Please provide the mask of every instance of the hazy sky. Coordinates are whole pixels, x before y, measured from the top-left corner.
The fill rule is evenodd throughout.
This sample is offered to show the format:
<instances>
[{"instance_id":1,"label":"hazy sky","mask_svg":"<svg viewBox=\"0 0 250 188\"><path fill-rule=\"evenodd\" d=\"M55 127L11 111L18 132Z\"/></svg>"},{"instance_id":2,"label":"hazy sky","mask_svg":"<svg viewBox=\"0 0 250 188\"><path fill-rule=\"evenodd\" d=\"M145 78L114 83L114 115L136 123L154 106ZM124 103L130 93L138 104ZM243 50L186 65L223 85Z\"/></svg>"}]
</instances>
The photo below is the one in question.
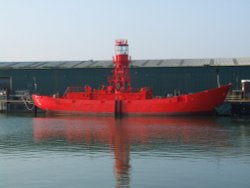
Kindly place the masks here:
<instances>
[{"instance_id":1,"label":"hazy sky","mask_svg":"<svg viewBox=\"0 0 250 188\"><path fill-rule=\"evenodd\" d=\"M130 48L130 54L133 59L157 59L180 58L202 58L225 57L250 57L250 0L123 0L125 1L117 0L0 0L0 61L21 61L62 60L110 60L114 54L114 40L118 38L125 38L129 40Z\"/></svg>"}]
</instances>

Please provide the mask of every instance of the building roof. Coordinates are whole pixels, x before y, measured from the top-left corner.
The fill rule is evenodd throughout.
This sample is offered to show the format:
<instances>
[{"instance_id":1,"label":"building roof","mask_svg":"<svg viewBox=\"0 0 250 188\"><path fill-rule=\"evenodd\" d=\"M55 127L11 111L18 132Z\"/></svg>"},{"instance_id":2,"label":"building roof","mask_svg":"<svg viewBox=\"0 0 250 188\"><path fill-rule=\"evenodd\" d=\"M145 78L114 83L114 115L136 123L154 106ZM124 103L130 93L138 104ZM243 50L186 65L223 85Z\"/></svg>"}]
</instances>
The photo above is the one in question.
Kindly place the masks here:
<instances>
[{"instance_id":1,"label":"building roof","mask_svg":"<svg viewBox=\"0 0 250 188\"><path fill-rule=\"evenodd\" d=\"M133 67L192 67L215 66L250 66L250 57L248 58L227 58L205 59L173 59L151 60L132 60L130 66ZM21 62L0 62L0 69L41 69L60 68L64 69L64 68L68 69L73 68L112 68L113 64L111 60L103 61L99 61L90 60L86 61L37 61L31 62L33 61Z\"/></svg>"}]
</instances>

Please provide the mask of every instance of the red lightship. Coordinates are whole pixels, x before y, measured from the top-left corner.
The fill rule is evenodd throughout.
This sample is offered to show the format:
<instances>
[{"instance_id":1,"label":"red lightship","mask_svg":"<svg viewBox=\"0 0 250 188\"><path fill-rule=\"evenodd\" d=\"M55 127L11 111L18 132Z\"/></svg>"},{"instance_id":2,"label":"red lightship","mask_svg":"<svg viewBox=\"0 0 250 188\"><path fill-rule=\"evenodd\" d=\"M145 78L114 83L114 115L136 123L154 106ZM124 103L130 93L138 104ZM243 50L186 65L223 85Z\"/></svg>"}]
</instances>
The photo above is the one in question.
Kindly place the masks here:
<instances>
[{"instance_id":1,"label":"red lightship","mask_svg":"<svg viewBox=\"0 0 250 188\"><path fill-rule=\"evenodd\" d=\"M62 97L36 95L32 95L35 105L39 108L53 114L85 114L108 115L168 115L205 114L213 112L215 108L219 106L223 103L231 85L231 84L219 86L220 87L191 94L186 94L177 96L157 98L153 97L152 90L149 88L144 87L137 91L133 91L130 80L129 65L131 61L128 52L128 44L127 40L116 40L115 46L116 50L116 54L113 60L114 66L113 75L108 78L108 86L105 86L101 89L93 89L89 86L81 87L68 87L65 93Z\"/></svg>"}]
</instances>

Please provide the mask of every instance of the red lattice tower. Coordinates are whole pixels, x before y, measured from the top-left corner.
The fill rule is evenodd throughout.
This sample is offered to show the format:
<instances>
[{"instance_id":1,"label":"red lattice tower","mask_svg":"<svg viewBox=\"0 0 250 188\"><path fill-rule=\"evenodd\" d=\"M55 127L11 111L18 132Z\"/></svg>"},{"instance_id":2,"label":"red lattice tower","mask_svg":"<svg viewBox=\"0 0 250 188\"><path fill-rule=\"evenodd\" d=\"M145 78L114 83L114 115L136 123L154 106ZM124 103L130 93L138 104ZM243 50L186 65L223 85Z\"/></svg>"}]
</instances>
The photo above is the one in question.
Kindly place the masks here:
<instances>
[{"instance_id":1,"label":"red lattice tower","mask_svg":"<svg viewBox=\"0 0 250 188\"><path fill-rule=\"evenodd\" d=\"M128 54L128 42L129 41L120 39L115 41L115 57L113 57L114 68L113 73L113 85L115 89L115 91L126 92L131 91L132 89L130 79L129 66L130 62L130 58Z\"/></svg>"}]
</instances>

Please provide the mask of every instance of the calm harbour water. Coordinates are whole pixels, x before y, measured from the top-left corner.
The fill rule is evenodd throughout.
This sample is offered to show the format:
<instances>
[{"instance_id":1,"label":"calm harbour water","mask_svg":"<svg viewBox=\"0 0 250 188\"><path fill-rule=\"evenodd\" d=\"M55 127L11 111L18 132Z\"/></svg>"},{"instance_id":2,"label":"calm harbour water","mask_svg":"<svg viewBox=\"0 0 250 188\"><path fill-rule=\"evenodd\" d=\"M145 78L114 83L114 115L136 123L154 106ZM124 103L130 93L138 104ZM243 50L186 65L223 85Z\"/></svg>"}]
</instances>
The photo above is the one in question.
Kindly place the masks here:
<instances>
[{"instance_id":1,"label":"calm harbour water","mask_svg":"<svg viewBox=\"0 0 250 188\"><path fill-rule=\"evenodd\" d=\"M0 115L0 188L32 188L57 187L64 188L72 187L76 188L81 187L159 187L218 187L223 188L250 187L250 119L233 119L229 117L222 118L210 117L188 117L150 118L135 117L118 120L107 117L85 117L77 118L12 116Z\"/></svg>"}]
</instances>

